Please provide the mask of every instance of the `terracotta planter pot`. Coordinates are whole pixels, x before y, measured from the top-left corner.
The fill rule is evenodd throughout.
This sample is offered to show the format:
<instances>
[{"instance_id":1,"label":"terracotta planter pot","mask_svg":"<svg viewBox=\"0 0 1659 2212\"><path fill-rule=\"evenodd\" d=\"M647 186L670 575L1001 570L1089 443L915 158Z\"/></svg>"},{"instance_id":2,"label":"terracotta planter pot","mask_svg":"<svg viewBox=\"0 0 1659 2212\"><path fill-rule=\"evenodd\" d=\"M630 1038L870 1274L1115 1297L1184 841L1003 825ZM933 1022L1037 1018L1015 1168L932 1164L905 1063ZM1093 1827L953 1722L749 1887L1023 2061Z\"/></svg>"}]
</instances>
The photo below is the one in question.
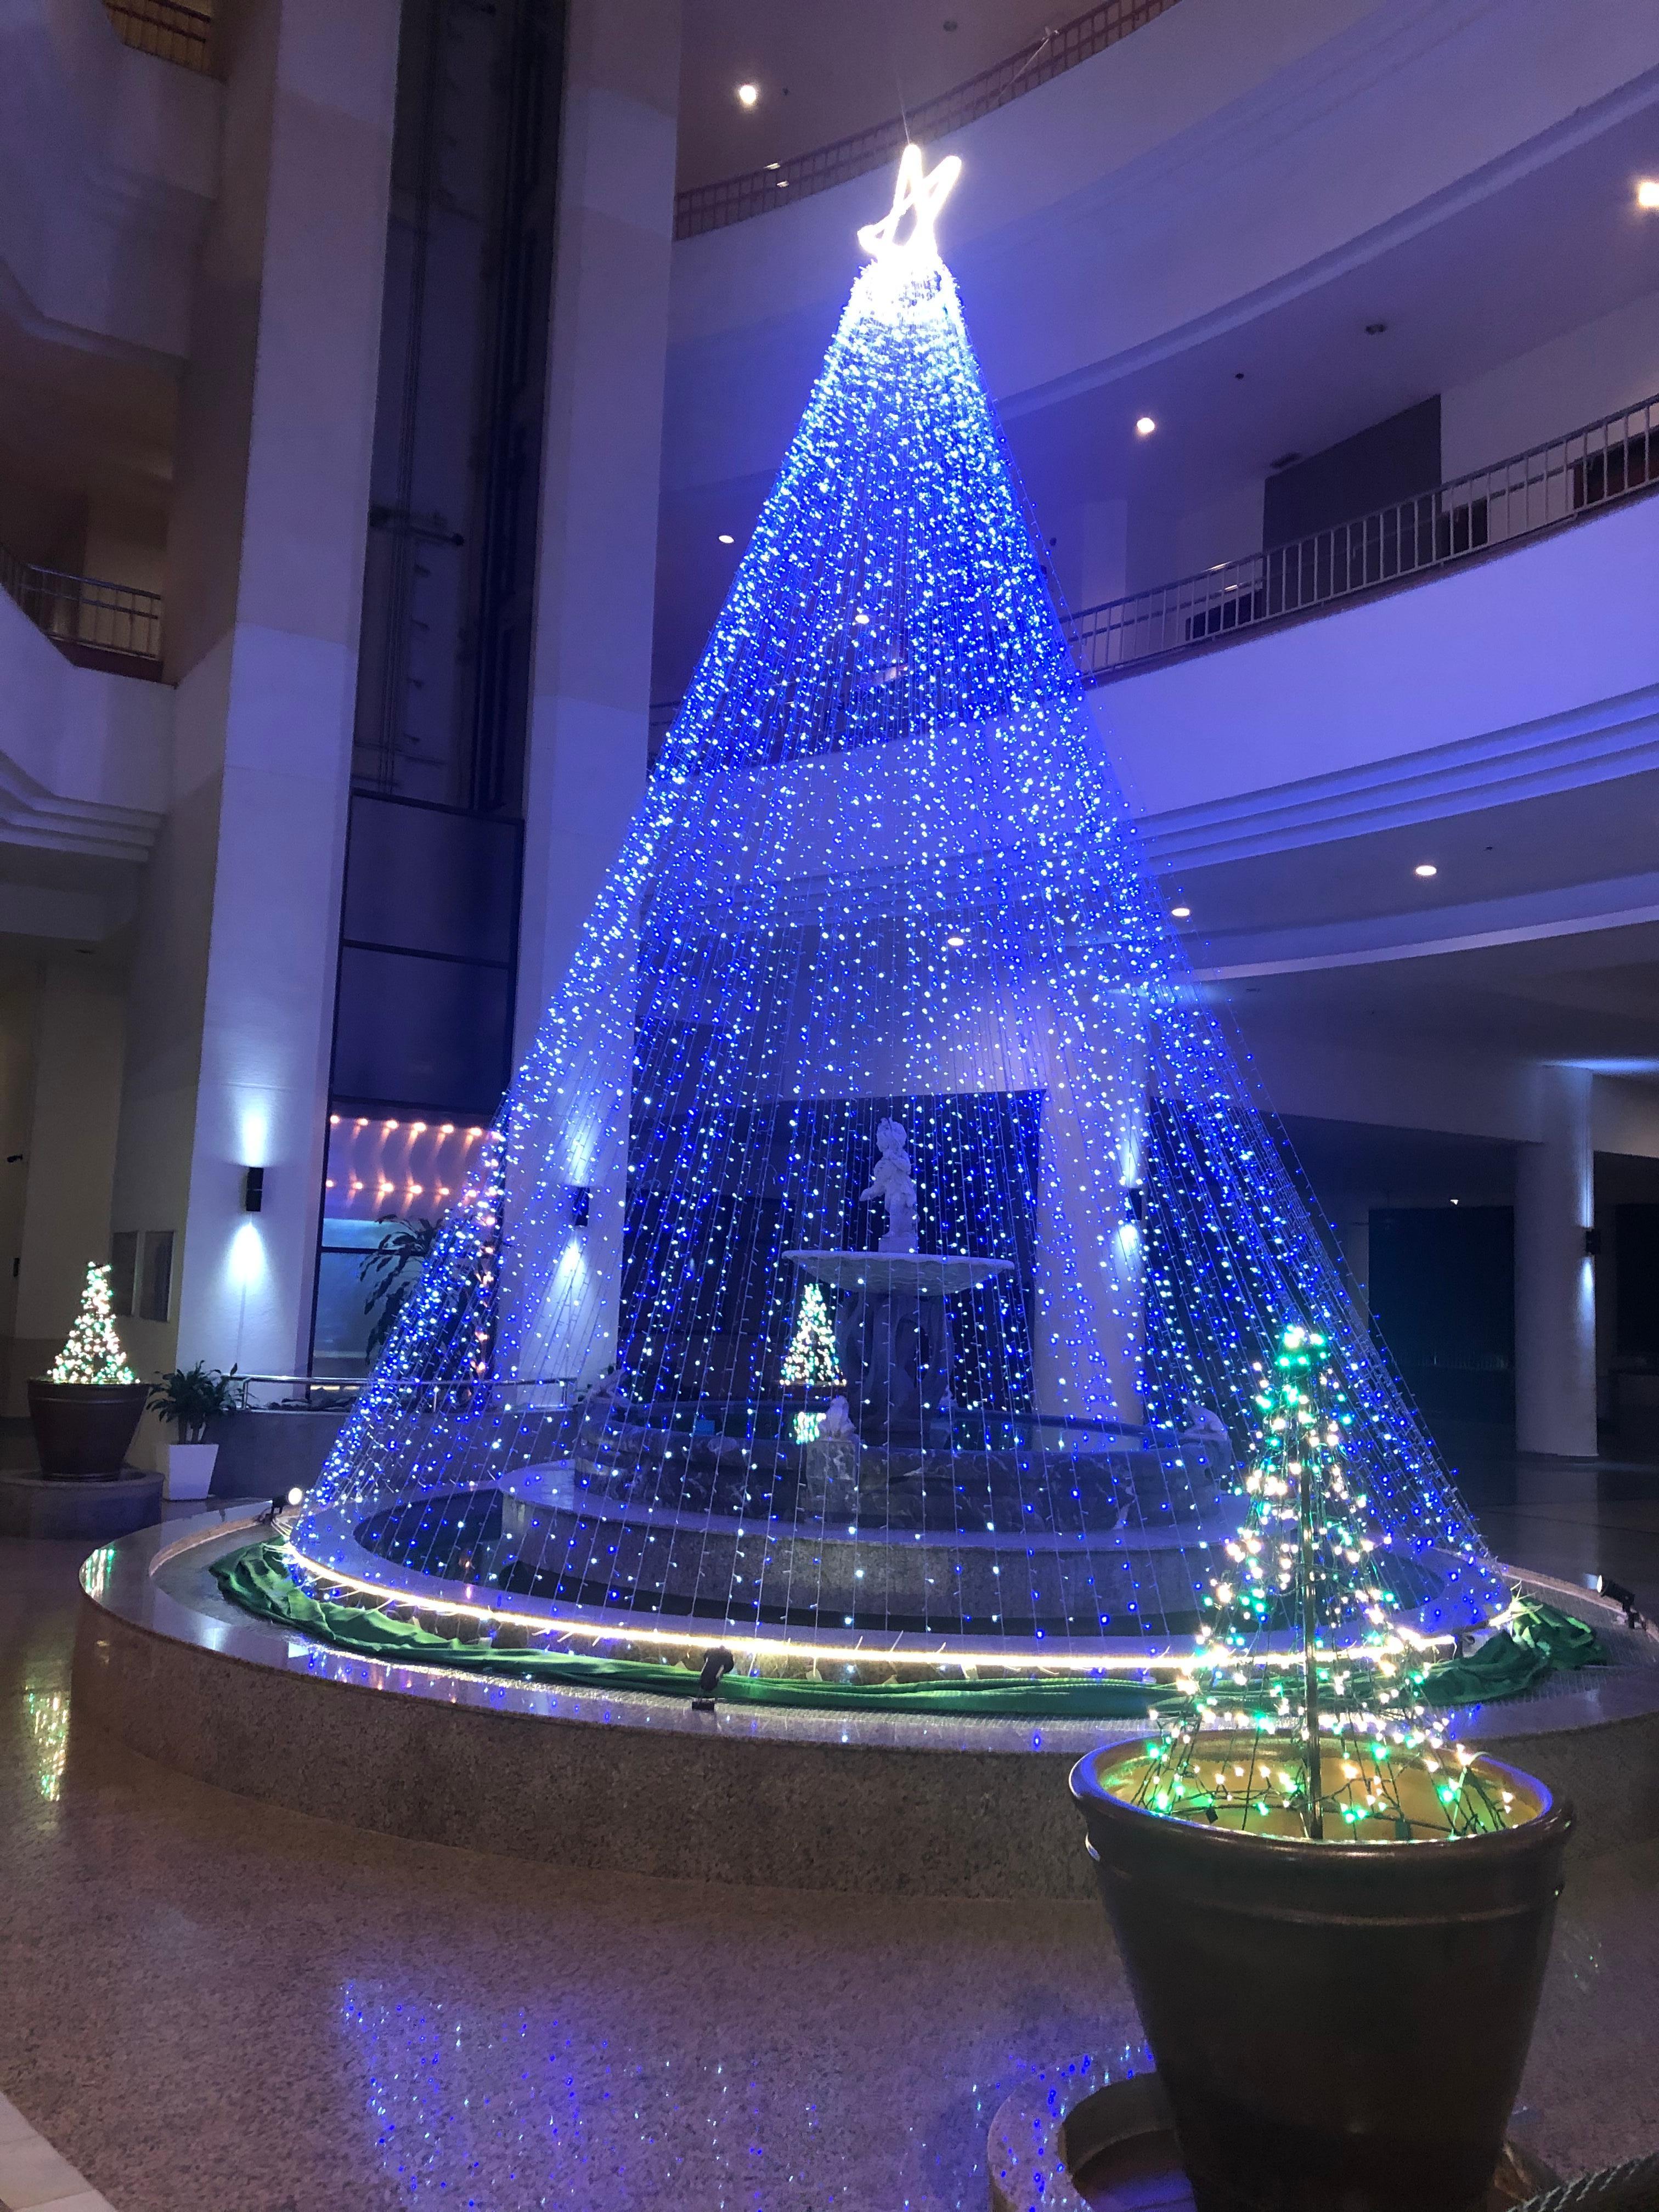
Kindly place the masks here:
<instances>
[{"instance_id":1,"label":"terracotta planter pot","mask_svg":"<svg viewBox=\"0 0 1659 2212\"><path fill-rule=\"evenodd\" d=\"M48 1477L113 1477L118 1474L149 1395L149 1384L104 1385L59 1384L33 1378L27 1383L28 1403L42 1473Z\"/></svg>"},{"instance_id":2,"label":"terracotta planter pot","mask_svg":"<svg viewBox=\"0 0 1659 2212\"><path fill-rule=\"evenodd\" d=\"M1173 1820L1112 1795L1111 1773L1139 1757L1139 1748L1092 1753L1073 1771L1101 1891L1174 2118L1198 2212L1469 2212L1482 2203L1499 2156L1534 2025L1572 1814L1539 1783L1484 1758L1478 1768L1516 1794L1516 1825L1501 1832L1407 1844L1316 1844Z\"/></svg>"}]
</instances>

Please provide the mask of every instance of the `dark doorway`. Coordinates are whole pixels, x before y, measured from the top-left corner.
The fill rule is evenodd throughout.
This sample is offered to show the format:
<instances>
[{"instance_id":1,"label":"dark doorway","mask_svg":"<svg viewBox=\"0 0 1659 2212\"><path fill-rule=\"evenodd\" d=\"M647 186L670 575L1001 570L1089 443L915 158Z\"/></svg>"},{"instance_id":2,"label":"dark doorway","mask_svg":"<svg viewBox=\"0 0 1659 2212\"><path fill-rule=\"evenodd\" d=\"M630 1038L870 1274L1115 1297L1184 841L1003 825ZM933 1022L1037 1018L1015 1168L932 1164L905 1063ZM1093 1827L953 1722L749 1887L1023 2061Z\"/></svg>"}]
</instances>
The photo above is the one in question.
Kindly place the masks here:
<instances>
[{"instance_id":1,"label":"dark doorway","mask_svg":"<svg viewBox=\"0 0 1659 2212\"><path fill-rule=\"evenodd\" d=\"M1512 1207L1498 1206L1374 1208L1370 1216L1370 1291L1373 1331L1386 1344L1437 1440L1449 1449L1474 1428L1498 1443L1500 1433L1512 1436L1514 1419L1514 1232Z\"/></svg>"}]
</instances>

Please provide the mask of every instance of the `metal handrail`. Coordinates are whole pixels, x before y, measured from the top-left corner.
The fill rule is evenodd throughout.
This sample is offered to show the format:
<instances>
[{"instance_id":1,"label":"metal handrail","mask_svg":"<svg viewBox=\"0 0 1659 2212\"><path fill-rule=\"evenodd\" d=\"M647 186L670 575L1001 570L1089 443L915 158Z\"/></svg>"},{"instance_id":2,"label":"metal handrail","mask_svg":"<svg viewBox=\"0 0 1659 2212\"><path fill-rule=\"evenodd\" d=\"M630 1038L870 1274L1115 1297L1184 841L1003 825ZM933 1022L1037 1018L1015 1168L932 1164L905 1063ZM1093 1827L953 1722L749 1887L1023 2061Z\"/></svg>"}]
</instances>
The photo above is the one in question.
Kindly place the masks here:
<instances>
[{"instance_id":1,"label":"metal handrail","mask_svg":"<svg viewBox=\"0 0 1659 2212\"><path fill-rule=\"evenodd\" d=\"M680 191L676 198L675 237L683 240L763 214L890 164L909 141L926 144L983 117L1110 46L1176 4L1178 0L1105 0L1100 4L1044 35L1035 48L1027 48L902 115L802 155L735 177Z\"/></svg>"},{"instance_id":2,"label":"metal handrail","mask_svg":"<svg viewBox=\"0 0 1659 2212\"><path fill-rule=\"evenodd\" d=\"M204 74L212 73L212 15L181 3L181 0L105 0L106 10L119 38L131 48Z\"/></svg>"},{"instance_id":3,"label":"metal handrail","mask_svg":"<svg viewBox=\"0 0 1659 2212\"><path fill-rule=\"evenodd\" d=\"M1162 586L1075 611L1066 624L1085 682L1333 605L1364 592L1437 573L1462 560L1578 520L1631 493L1659 488L1659 394L1569 434L1372 513Z\"/></svg>"},{"instance_id":4,"label":"metal handrail","mask_svg":"<svg viewBox=\"0 0 1659 2212\"><path fill-rule=\"evenodd\" d=\"M41 631L71 658L94 655L145 664L140 673L153 673L161 664L162 599L159 593L27 562L0 547L0 585Z\"/></svg>"}]
</instances>

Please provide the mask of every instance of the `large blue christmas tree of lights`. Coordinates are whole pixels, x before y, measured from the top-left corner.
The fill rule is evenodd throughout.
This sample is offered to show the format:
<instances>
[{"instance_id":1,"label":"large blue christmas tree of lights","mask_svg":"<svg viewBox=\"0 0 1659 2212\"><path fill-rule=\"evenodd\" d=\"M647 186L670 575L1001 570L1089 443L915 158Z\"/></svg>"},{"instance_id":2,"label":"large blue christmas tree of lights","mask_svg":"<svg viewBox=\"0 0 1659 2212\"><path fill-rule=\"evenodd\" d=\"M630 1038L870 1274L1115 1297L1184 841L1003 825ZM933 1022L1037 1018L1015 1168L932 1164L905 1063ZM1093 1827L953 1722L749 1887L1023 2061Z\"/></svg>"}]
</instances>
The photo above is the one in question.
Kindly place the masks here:
<instances>
[{"instance_id":1,"label":"large blue christmas tree of lights","mask_svg":"<svg viewBox=\"0 0 1659 2212\"><path fill-rule=\"evenodd\" d=\"M912 149L791 447L650 784L466 1198L456 1206L292 1536L295 1574L388 1597L437 1597L577 1647L683 1656L725 1643L751 1668L866 1680L899 1673L1110 1672L1191 1654L1216 1545L1237 1538L1248 1509L1231 1463L1249 1437L1257 1369L1289 1322L1320 1331L1353 1413L1347 1449L1391 1559L1392 1600L1418 1636L1487 1620L1507 1595L1334 1265L1145 876L1122 799L1100 764L1084 698L931 222L951 169L927 175Z\"/></svg>"}]
</instances>

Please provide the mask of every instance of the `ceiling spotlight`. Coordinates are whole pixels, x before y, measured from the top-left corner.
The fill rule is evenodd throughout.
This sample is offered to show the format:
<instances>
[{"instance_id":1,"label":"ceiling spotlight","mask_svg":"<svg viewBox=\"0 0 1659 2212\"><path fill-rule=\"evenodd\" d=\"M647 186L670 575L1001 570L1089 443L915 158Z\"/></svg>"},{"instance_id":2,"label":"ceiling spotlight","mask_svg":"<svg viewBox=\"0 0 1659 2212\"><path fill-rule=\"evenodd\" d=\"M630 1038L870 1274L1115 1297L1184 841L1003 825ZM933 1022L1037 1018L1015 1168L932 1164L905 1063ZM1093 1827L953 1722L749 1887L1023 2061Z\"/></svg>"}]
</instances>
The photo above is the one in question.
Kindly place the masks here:
<instances>
[{"instance_id":1,"label":"ceiling spotlight","mask_svg":"<svg viewBox=\"0 0 1659 2212\"><path fill-rule=\"evenodd\" d=\"M1181 921L1190 918L1192 909L1187 905L1176 905L1170 909L1172 918Z\"/></svg>"},{"instance_id":2,"label":"ceiling spotlight","mask_svg":"<svg viewBox=\"0 0 1659 2212\"><path fill-rule=\"evenodd\" d=\"M723 532L719 534L719 544L728 546L734 544L735 541L734 536L731 533Z\"/></svg>"},{"instance_id":3,"label":"ceiling spotlight","mask_svg":"<svg viewBox=\"0 0 1659 2212\"><path fill-rule=\"evenodd\" d=\"M854 624L860 626L867 625L872 618L866 611L859 610L854 612Z\"/></svg>"},{"instance_id":4,"label":"ceiling spotlight","mask_svg":"<svg viewBox=\"0 0 1659 2212\"><path fill-rule=\"evenodd\" d=\"M740 105L746 108L752 108L757 102L759 96L759 88L752 82L744 82L736 87L736 96Z\"/></svg>"},{"instance_id":5,"label":"ceiling spotlight","mask_svg":"<svg viewBox=\"0 0 1659 2212\"><path fill-rule=\"evenodd\" d=\"M1659 210L1659 178L1644 178L1638 181L1636 191L1637 204L1638 208L1650 210Z\"/></svg>"},{"instance_id":6,"label":"ceiling spotlight","mask_svg":"<svg viewBox=\"0 0 1659 2212\"><path fill-rule=\"evenodd\" d=\"M1139 436L1145 438L1153 434L1157 427L1156 420L1149 415L1142 415L1137 418L1134 426L1136 433Z\"/></svg>"},{"instance_id":7,"label":"ceiling spotlight","mask_svg":"<svg viewBox=\"0 0 1659 2212\"><path fill-rule=\"evenodd\" d=\"M966 938L960 933L951 933L945 940L947 946L952 949L961 949L966 945Z\"/></svg>"},{"instance_id":8,"label":"ceiling spotlight","mask_svg":"<svg viewBox=\"0 0 1659 2212\"><path fill-rule=\"evenodd\" d=\"M1416 877L1422 879L1434 878L1437 874L1437 867L1436 864L1425 861L1416 865L1413 872Z\"/></svg>"}]
</instances>

